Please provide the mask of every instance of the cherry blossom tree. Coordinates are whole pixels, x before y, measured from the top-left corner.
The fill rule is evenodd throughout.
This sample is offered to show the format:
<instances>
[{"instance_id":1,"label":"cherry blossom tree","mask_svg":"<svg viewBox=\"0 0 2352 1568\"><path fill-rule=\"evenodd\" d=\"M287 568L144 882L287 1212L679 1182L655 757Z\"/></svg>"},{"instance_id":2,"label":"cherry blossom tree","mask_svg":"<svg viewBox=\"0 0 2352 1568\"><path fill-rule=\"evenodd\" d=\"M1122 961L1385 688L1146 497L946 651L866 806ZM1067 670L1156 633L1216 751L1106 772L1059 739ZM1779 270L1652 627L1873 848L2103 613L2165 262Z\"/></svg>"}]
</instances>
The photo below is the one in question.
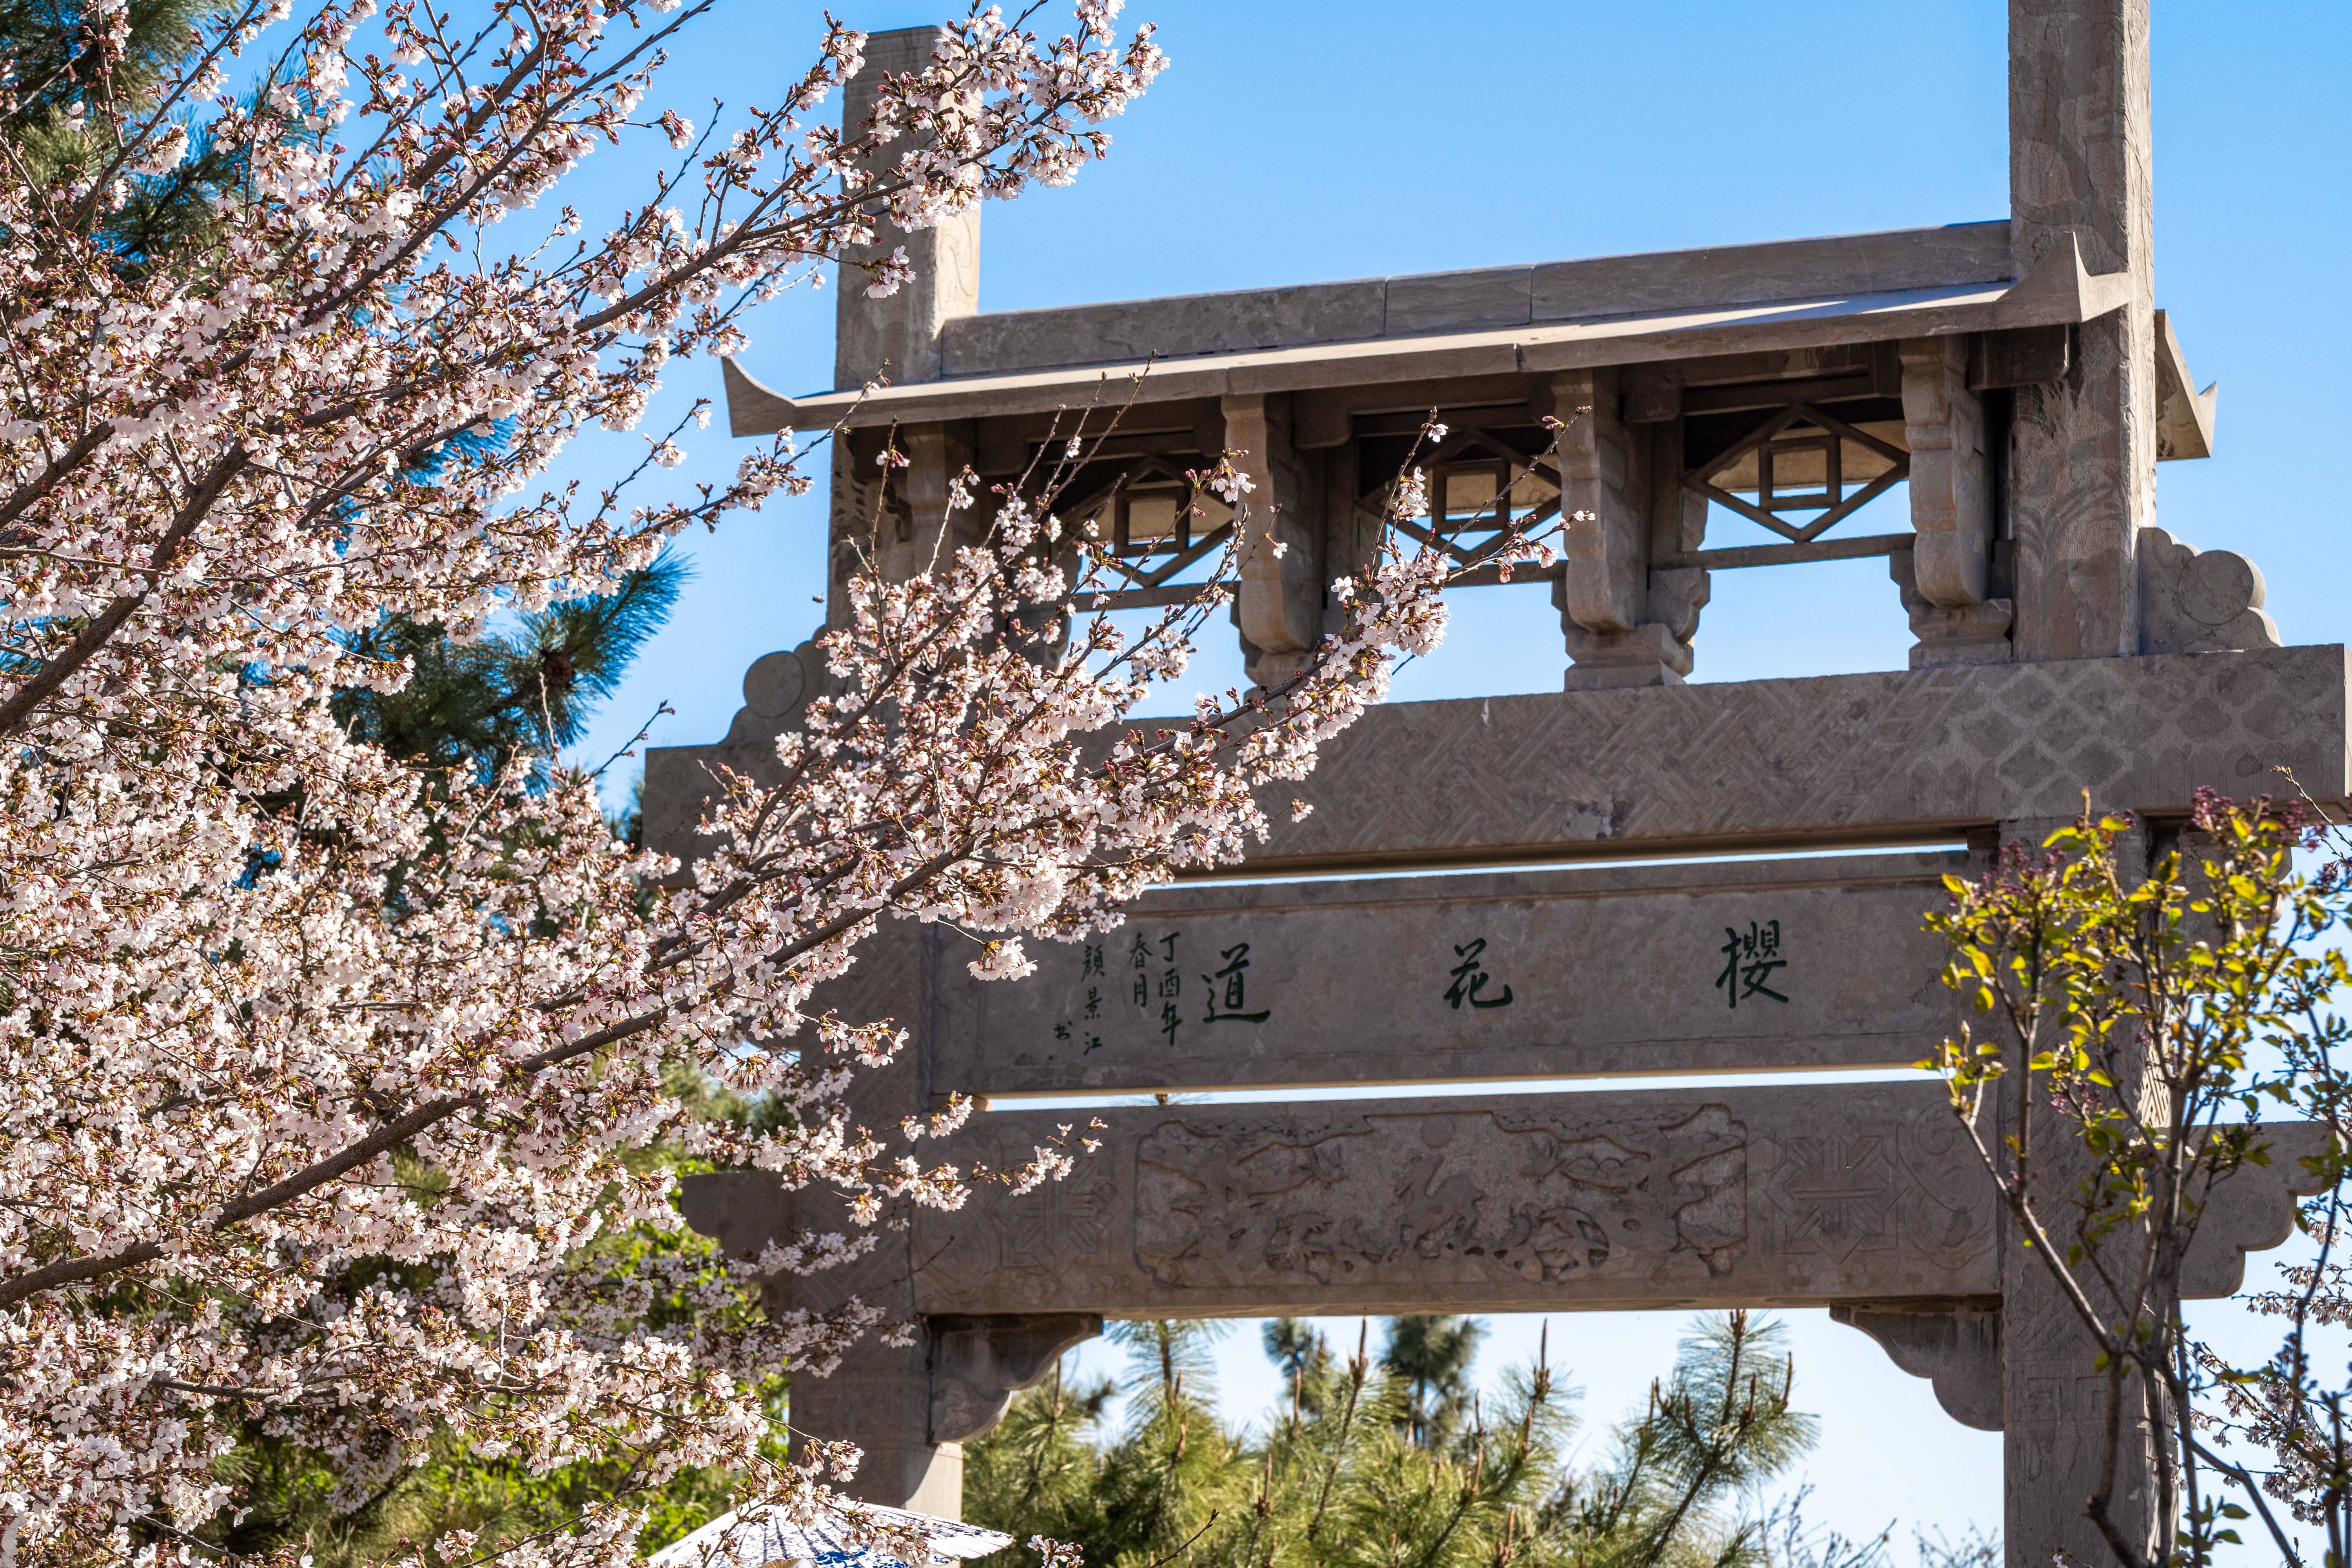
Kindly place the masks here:
<instances>
[{"instance_id":1,"label":"cherry blossom tree","mask_svg":"<svg viewBox=\"0 0 2352 1568\"><path fill-rule=\"evenodd\" d=\"M860 1223L963 1200L975 1180L1055 1180L1077 1150L983 1173L923 1156L969 1108L897 1128L857 1125L844 1093L903 1044L889 1021L834 1016L810 1001L886 917L949 921L973 933L984 977L1025 973L1024 942L1100 929L1147 884L1241 856L1322 742L1382 695L1390 660L1442 635L1444 558L1394 547L1336 587L1351 616L1299 677L1153 730L1126 722L1223 602L1238 567L1140 629L1070 613L1097 546L1054 510L1051 475L1024 496L960 480L932 565L906 582L862 574L825 646L835 680L762 782L731 780L691 870L614 841L588 776L520 763L499 779L416 767L351 739L329 709L336 691L396 689L410 672L364 635L394 616L467 638L641 570L680 531L809 487L808 454L779 437L688 501L636 500L688 429L639 430L671 361L734 351L741 315L876 237L1073 177L1163 64L1148 27L1120 35L1118 0L1076 0L1066 34L975 10L923 70L885 82L872 120L835 132L816 113L860 63L861 36L835 23L778 105L702 128L648 103L666 46L716 0L228 1L163 68L125 64L125 0L94 0L80 48L0 104L59 103L72 157L0 139L0 1564L169 1560L236 1498L218 1462L248 1424L326 1455L361 1493L441 1433L541 1468L618 1458L639 1492L688 1465L740 1470L747 1498L807 1510L853 1456L819 1441L798 1466L766 1459L759 1379L895 1327L864 1308L771 1321L756 1309L755 1271L819 1269L857 1255L872 1234L799 1236L741 1268L685 1246L620 1272L593 1261L594 1241L635 1226L677 1232L666 1150L845 1193ZM642 1517L624 1496L533 1542L419 1543L417 1561L628 1562ZM118 218L201 156L210 216L168 260L125 247ZM639 204L592 226L558 188L601 145L667 144ZM779 1131L692 1120L665 1084L684 1069L785 1108ZM628 479L593 494L546 478L565 443L600 430L646 453ZM1231 455L1202 479L1241 509L1237 552L1265 547ZM887 292L902 270L887 259L845 281Z\"/></svg>"}]
</instances>

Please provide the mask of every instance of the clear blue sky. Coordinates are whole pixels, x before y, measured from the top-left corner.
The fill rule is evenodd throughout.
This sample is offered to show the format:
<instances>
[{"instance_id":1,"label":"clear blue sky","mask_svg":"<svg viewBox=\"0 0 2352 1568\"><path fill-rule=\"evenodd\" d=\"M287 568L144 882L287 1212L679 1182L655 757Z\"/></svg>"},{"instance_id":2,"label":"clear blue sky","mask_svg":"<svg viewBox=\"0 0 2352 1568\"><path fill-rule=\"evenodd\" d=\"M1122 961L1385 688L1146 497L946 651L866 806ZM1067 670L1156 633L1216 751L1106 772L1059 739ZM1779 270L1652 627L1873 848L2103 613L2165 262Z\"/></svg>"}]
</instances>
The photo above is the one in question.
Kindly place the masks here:
<instances>
[{"instance_id":1,"label":"clear blue sky","mask_svg":"<svg viewBox=\"0 0 2352 1568\"><path fill-rule=\"evenodd\" d=\"M1996 0L1654 4L1255 0L1130 1L1130 16L1156 19L1175 66L1114 132L1113 155L1071 187L989 209L982 232L982 308L993 310L1969 221L2007 212L2005 7ZM2217 458L2160 468L2160 521L2191 543L2243 550L2266 571L2272 611L2291 643L2343 639L2347 565L2339 540L2342 400L2333 382L2351 356L2343 61L2352 56L2352 5L2157 0L2154 30L2158 303L2171 311L2197 380L2222 383ZM804 638L820 618L824 517L814 497L689 541L698 576L581 752L601 760L665 700L659 744L714 741L725 731L751 659ZM1799 1313L1800 1397L1826 1419L1812 1472L1822 1515L1849 1531L2000 1519L1998 1437L1961 1429L1857 1334ZM1882 561L1719 574L1699 635L1697 679L1717 680L1900 667L1909 637ZM1549 597L1537 588L1483 590L1445 648L1400 679L1404 699L1556 689L1565 658ZM764 101L810 58L821 7L796 0L731 0L667 72L656 104ZM1630 1406L1665 1363L1682 1319L1656 1314L1553 1319L1552 1353L1604 1423ZM831 293L789 295L756 316L745 363L772 386L798 393L830 382ZM1225 1357L1229 1395L1254 1405L1274 1391L1246 1325ZM939 19L939 7L898 0L833 0L845 21L876 29ZM732 465L722 421L695 439L676 484ZM1534 1321L1498 1321L1488 1368L1533 1351ZM715 366L677 366L664 403L719 393ZM1237 663L1221 647L1199 668L1213 685L1236 678Z\"/></svg>"}]
</instances>

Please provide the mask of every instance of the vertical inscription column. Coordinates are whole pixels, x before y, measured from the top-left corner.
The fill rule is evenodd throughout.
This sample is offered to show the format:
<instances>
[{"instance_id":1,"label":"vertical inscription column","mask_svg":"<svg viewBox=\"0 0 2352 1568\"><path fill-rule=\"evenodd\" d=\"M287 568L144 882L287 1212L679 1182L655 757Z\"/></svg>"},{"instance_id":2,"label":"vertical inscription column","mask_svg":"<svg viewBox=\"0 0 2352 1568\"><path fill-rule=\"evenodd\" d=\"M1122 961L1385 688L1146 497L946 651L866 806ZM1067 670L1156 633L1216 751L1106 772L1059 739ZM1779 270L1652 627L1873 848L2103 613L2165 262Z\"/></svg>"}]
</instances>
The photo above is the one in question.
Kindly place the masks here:
<instances>
[{"instance_id":1,"label":"vertical inscription column","mask_svg":"<svg viewBox=\"0 0 2352 1568\"><path fill-rule=\"evenodd\" d=\"M2105 1380L2095 1367L2095 1348L2042 1257L2021 1246L2015 1223L2004 1214L2000 1254L2002 1301L2000 1327L2005 1548L2008 1568L2047 1568L2058 1552L2081 1568L2095 1568L2116 1562L2084 1508L2100 1481L2105 1454ZM2147 1556L2158 1556L2173 1523L2157 1517L2149 1444L2166 1439L2127 1415L2120 1431L2112 1511ZM2035 1140L2044 1226L2064 1242L2074 1185L2083 1173L2083 1152L2052 1140L2046 1104L2042 1106L2044 1133ZM2064 822L2049 818L2003 822L2000 837L2035 847ZM2017 1092L2026 1075L2012 1071L2001 1106L2004 1133L2018 1121ZM2145 875L2145 841L2139 865L2124 864L2126 876ZM2098 1300L2095 1278L2079 1276Z\"/></svg>"},{"instance_id":2,"label":"vertical inscription column","mask_svg":"<svg viewBox=\"0 0 2352 1568\"><path fill-rule=\"evenodd\" d=\"M2016 653L2023 660L2126 656L2139 649L2135 532L2153 519L2156 410L2152 271L2152 193L2147 0L2010 0L2011 174L2015 276L2025 278L2045 256L2078 241L2084 264L2093 275L2129 270L2135 287L2128 305L2079 326L2077 351L2063 379L2017 388L2012 423L2010 500L2015 547Z\"/></svg>"}]
</instances>

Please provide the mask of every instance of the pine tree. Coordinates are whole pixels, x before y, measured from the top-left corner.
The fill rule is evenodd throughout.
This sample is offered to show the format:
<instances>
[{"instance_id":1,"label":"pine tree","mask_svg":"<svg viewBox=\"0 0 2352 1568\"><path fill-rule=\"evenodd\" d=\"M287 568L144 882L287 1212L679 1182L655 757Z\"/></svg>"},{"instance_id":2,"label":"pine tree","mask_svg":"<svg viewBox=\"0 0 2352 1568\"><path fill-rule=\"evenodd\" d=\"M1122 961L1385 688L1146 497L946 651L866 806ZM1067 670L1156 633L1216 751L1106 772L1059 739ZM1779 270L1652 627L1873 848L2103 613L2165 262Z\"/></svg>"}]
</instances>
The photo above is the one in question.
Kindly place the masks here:
<instances>
[{"instance_id":1,"label":"pine tree","mask_svg":"<svg viewBox=\"0 0 2352 1568\"><path fill-rule=\"evenodd\" d=\"M1268 1325L1263 1342L1291 1386L1287 1405L1261 1435L1220 1421L1207 1394L1206 1331L1202 1324L1136 1323L1116 1331L1129 1350L1130 1400L1119 1432L1101 1432L1110 1384L1073 1389L1060 1379L1019 1396L998 1430L967 1447L966 1516L1024 1540L1035 1533L1081 1544L1094 1568L1744 1568L1777 1562L1763 1518L1748 1511L1763 1487L1790 1470L1814 1441L1813 1419L1789 1409L1794 1373L1778 1326L1735 1313L1702 1320L1639 1418L1622 1424L1598 1463L1578 1469L1564 1460L1575 1426L1569 1398L1544 1358L1513 1373L1491 1400L1467 1393L1470 1336L1440 1319L1434 1333L1391 1325L1388 1346L1430 1349L1426 1383L1462 1390L1459 1423L1434 1442L1414 1440L1414 1373L1368 1352L1369 1327L1343 1362L1310 1326L1290 1320ZM1881 1568L1868 1551L1839 1556L1843 1568ZM1017 1547L985 1567L1012 1568Z\"/></svg>"},{"instance_id":2,"label":"pine tree","mask_svg":"<svg viewBox=\"0 0 2352 1568\"><path fill-rule=\"evenodd\" d=\"M1415 1446L1425 1447L1443 1446L1461 1421L1467 1394L1467 1373L1486 1330L1476 1321L1461 1315L1417 1315L1391 1319L1381 1358L1384 1366L1408 1383L1411 1393L1404 1419Z\"/></svg>"},{"instance_id":3,"label":"pine tree","mask_svg":"<svg viewBox=\"0 0 2352 1568\"><path fill-rule=\"evenodd\" d=\"M598 705L610 697L646 641L667 621L690 569L667 551L610 595L574 599L519 618L512 631L455 645L436 627L392 618L352 638L354 650L373 660L414 660L415 673L398 692L348 689L335 699L336 715L352 735L429 769L460 768L488 781L517 755L547 758L579 741Z\"/></svg>"}]
</instances>

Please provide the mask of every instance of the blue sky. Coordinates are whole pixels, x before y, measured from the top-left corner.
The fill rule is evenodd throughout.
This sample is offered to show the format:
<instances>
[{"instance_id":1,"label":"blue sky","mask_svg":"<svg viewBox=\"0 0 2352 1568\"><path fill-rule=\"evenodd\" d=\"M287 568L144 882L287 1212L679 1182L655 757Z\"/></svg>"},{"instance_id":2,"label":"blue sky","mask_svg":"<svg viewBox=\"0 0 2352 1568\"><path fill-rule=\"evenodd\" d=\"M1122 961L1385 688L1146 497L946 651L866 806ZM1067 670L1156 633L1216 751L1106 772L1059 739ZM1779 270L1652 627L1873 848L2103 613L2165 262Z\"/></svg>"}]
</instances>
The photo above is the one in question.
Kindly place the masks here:
<instances>
[{"instance_id":1,"label":"blue sky","mask_svg":"<svg viewBox=\"0 0 2352 1568\"><path fill-rule=\"evenodd\" d=\"M994 310L1997 218L2007 211L2005 6L1989 0L1661 5L1167 0L1129 9L1158 23L1174 68L1113 131L1113 153L1073 186L990 209L983 224L982 306ZM2331 389L2352 348L2342 63L2352 52L2352 5L2156 0L2154 25L2158 303L2170 310L2196 378L2221 382L2217 458L2160 468L2159 521L2192 544L2242 550L2266 571L2270 608L2289 642L2340 641L2348 627L2338 500L2342 398ZM698 572L673 624L649 648L580 752L601 760L665 701L657 744L714 741L727 730L750 661L807 637L821 616L823 515L814 497L687 541ZM1800 1401L1825 1416L1812 1472L1820 1515L1850 1532L1999 1520L1999 1439L1960 1428L1858 1334L1797 1313ZM1698 637L1696 679L1738 679L1901 667L1909 637L1882 561L1718 574ZM1445 648L1402 674L1396 696L1415 699L1555 689L1566 660L1549 596L1538 586L1475 591ZM703 118L710 99L762 102L811 58L821 8L797 0L731 0L677 54L654 100ZM1680 1314L1553 1319L1552 1359L1586 1390L1589 1419L1612 1421L1667 1364ZM771 386L799 393L830 382L832 298L792 293L754 316L745 364ZM1253 1407L1275 1390L1246 1325L1223 1358L1229 1398ZM845 21L876 29L938 19L936 5L834 0ZM722 421L693 440L676 485L732 467ZM1532 1353L1535 1320L1498 1320L1487 1370ZM716 366L675 369L662 405L719 393ZM575 200L625 199L618 164L591 174ZM1210 685L1238 678L1238 660L1213 647L1196 668Z\"/></svg>"}]
</instances>

